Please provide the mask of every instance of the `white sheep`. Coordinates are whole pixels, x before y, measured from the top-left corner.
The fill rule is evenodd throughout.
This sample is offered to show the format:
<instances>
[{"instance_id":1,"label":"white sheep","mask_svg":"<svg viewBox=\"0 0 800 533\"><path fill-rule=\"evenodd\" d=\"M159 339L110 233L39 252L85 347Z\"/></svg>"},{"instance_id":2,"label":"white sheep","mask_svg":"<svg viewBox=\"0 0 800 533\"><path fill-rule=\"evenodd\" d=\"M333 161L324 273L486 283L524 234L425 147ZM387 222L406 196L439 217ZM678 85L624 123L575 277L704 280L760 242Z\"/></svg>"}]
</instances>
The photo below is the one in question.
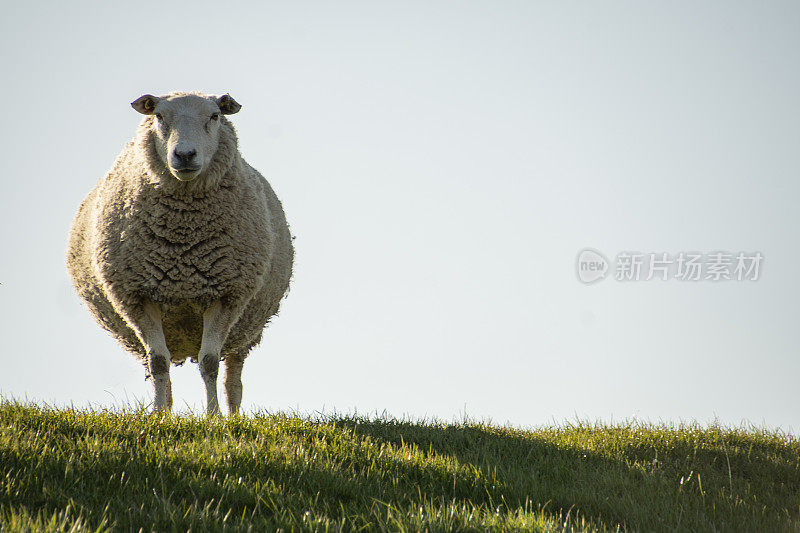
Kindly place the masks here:
<instances>
[{"instance_id":1,"label":"white sheep","mask_svg":"<svg viewBox=\"0 0 800 533\"><path fill-rule=\"evenodd\" d=\"M293 263L292 240L281 203L264 177L244 161L239 152L235 130L225 116L238 112L241 106L228 95L218 97L197 93L178 92L159 97L145 94L130 105L145 116L133 141L127 144L112 167L81 204L70 231L67 264L73 283L96 320L130 352L138 356L153 379L156 410L171 410L172 402L169 364L196 359L205 384L208 414L219 412L216 384L220 360L225 361L225 389L230 413L238 413L242 392L241 375L244 358L261 339L262 331L288 289Z\"/></svg>"}]
</instances>

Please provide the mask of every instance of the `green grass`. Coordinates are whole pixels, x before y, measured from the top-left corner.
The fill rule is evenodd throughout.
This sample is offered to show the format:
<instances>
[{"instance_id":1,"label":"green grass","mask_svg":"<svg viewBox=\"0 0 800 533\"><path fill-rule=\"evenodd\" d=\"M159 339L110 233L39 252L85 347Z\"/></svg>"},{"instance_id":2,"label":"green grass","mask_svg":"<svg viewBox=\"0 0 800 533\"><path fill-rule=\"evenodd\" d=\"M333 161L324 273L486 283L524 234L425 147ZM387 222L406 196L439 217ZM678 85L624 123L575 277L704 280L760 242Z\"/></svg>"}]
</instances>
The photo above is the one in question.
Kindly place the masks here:
<instances>
[{"instance_id":1,"label":"green grass","mask_svg":"<svg viewBox=\"0 0 800 533\"><path fill-rule=\"evenodd\" d=\"M631 424L616 426L578 424L525 431L470 422L451 424L346 417L312 420L278 414L210 420L194 416L164 417L138 412L60 410L4 401L0 405L0 531L206 530L341 530L435 531L494 530L576 531L613 530L652 531L800 531L800 443L797 438L756 429L744 430L689 426L672 427Z\"/></svg>"}]
</instances>

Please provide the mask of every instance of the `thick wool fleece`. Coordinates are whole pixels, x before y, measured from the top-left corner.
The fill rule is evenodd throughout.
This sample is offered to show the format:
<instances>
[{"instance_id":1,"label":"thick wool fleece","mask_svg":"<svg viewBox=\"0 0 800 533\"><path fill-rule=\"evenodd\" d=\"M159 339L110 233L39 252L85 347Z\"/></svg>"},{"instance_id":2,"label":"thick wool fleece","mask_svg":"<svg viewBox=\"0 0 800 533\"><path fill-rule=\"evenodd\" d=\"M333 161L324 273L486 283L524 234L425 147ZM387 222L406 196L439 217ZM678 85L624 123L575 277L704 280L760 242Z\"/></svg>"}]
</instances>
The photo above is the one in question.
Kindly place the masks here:
<instances>
[{"instance_id":1,"label":"thick wool fleece","mask_svg":"<svg viewBox=\"0 0 800 533\"><path fill-rule=\"evenodd\" d=\"M215 299L242 311L223 345L222 356L243 359L260 338L267 321L276 313L289 285L293 259L292 241L280 201L262 175L246 163L239 154L235 130L228 120L221 116L219 147L209 168L191 182L182 182L173 177L160 159L153 144L152 116L145 117L133 142L128 143L108 173L81 204L70 233L67 263L74 285L95 319L146 366L146 351L130 325L147 300L160 304L163 315L163 329L174 364L198 356L203 328L202 312Z\"/></svg>"}]
</instances>

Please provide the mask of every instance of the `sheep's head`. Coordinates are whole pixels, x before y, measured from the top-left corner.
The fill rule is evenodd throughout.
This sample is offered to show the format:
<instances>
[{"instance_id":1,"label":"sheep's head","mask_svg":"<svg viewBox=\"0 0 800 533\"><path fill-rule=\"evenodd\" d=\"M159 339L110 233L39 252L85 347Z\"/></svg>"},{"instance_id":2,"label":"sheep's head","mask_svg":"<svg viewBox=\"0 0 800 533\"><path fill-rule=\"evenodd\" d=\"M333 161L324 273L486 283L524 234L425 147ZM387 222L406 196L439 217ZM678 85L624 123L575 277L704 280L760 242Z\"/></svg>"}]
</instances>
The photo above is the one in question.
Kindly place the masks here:
<instances>
[{"instance_id":1,"label":"sheep's head","mask_svg":"<svg viewBox=\"0 0 800 533\"><path fill-rule=\"evenodd\" d=\"M130 104L137 111L146 115L155 115L151 125L156 150L165 166L176 179L183 181L190 181L203 173L209 166L219 145L221 115L237 113L241 107L230 95L210 96L195 94L178 93L160 97L145 94Z\"/></svg>"}]
</instances>

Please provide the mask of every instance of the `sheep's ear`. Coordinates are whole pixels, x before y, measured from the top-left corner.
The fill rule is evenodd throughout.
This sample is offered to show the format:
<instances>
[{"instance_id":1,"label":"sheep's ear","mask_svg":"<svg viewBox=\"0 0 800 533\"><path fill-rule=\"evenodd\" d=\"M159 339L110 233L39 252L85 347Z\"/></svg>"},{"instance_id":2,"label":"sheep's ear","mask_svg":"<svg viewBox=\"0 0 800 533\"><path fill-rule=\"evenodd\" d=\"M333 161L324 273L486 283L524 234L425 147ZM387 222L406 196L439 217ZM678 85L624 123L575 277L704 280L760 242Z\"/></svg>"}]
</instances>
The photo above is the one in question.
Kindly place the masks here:
<instances>
[{"instance_id":1,"label":"sheep's ear","mask_svg":"<svg viewBox=\"0 0 800 533\"><path fill-rule=\"evenodd\" d=\"M150 115L154 114L155 107L160 100L160 98L154 96L149 94L147 94L140 97L131 103L131 106L138 112L145 115Z\"/></svg>"},{"instance_id":2,"label":"sheep's ear","mask_svg":"<svg viewBox=\"0 0 800 533\"><path fill-rule=\"evenodd\" d=\"M221 112L226 115L238 113L242 106L232 98L228 93L224 95L216 98L216 102L219 107Z\"/></svg>"}]
</instances>

